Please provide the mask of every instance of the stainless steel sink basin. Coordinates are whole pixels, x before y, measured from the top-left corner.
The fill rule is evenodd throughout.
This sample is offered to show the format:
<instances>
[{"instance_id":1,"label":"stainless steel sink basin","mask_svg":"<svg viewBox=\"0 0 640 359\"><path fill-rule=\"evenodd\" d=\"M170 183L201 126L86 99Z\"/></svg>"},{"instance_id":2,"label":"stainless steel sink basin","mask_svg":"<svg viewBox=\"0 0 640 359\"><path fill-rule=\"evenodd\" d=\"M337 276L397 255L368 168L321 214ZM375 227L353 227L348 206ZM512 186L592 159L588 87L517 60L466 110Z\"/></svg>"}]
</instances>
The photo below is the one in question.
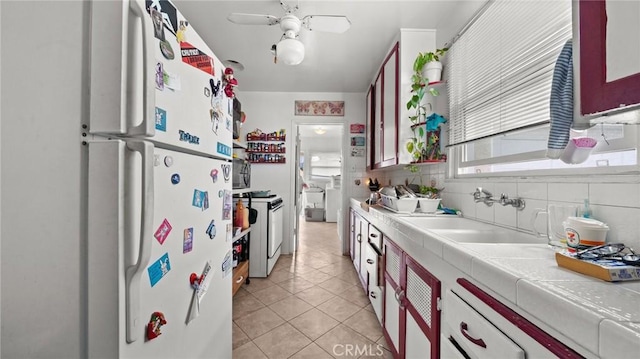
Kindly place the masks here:
<instances>
[{"instance_id":1,"label":"stainless steel sink basin","mask_svg":"<svg viewBox=\"0 0 640 359\"><path fill-rule=\"evenodd\" d=\"M445 217L441 216L429 217L415 217L407 216L405 217L397 217L401 220L444 238L461 243L544 243L544 240L535 236L513 230L508 229L460 217Z\"/></svg>"},{"instance_id":2,"label":"stainless steel sink basin","mask_svg":"<svg viewBox=\"0 0 640 359\"><path fill-rule=\"evenodd\" d=\"M483 230L473 229L435 229L429 231L435 234L460 243L543 243L547 243L541 238L512 230L502 229Z\"/></svg>"}]
</instances>

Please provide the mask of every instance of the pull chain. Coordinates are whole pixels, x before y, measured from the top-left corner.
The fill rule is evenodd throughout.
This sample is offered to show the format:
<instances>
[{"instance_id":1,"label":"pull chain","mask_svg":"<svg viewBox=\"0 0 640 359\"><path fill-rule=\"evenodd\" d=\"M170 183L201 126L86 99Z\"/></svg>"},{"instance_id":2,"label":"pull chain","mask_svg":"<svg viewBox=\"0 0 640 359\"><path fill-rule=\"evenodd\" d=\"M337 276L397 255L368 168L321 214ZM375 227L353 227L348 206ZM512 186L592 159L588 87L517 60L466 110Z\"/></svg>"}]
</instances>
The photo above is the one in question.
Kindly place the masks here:
<instances>
[{"instance_id":1,"label":"pull chain","mask_svg":"<svg viewBox=\"0 0 640 359\"><path fill-rule=\"evenodd\" d=\"M607 145L610 145L608 141L604 132L604 126L602 122L601 125L601 135L603 139Z\"/></svg>"}]
</instances>

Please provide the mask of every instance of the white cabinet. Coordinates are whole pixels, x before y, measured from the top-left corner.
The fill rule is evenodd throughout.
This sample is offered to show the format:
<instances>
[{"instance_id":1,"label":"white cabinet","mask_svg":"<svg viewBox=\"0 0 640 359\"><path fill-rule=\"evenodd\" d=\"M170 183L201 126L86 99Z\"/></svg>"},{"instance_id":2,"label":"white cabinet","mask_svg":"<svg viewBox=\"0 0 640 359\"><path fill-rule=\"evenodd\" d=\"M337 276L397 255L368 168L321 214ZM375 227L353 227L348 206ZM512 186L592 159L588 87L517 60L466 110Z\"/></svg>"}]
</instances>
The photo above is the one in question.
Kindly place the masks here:
<instances>
[{"instance_id":1,"label":"white cabinet","mask_svg":"<svg viewBox=\"0 0 640 359\"><path fill-rule=\"evenodd\" d=\"M439 359L440 351L439 347L440 339L440 281L392 242L385 238L384 243L385 269L385 295L383 329L391 350L395 358L422 359Z\"/></svg>"},{"instance_id":2,"label":"white cabinet","mask_svg":"<svg viewBox=\"0 0 640 359\"><path fill-rule=\"evenodd\" d=\"M452 337L458 346L457 351L473 358L512 358L543 359L552 357L566 359L584 358L584 357L532 323L520 314L499 301L466 278L459 278L455 281L460 285L452 291L448 291L444 301L442 335L448 339Z\"/></svg>"},{"instance_id":3,"label":"white cabinet","mask_svg":"<svg viewBox=\"0 0 640 359\"><path fill-rule=\"evenodd\" d=\"M414 29L401 29L383 60L379 71L372 81L372 89L367 95L367 109L371 109L371 115L367 119L367 131L368 145L371 149L371 163L367 162L368 167L376 169L402 164L410 163L413 159L410 153L405 148L405 144L414 136L411 129L410 112L405 106L412 96L411 87L414 61L419 52L425 52L434 51L436 47L436 30Z\"/></svg>"},{"instance_id":4,"label":"white cabinet","mask_svg":"<svg viewBox=\"0 0 640 359\"><path fill-rule=\"evenodd\" d=\"M366 290L367 286L366 268L364 266L365 259L364 257L366 253L363 249L366 245L368 236L368 222L352 210L350 215L351 225L350 239L351 247L350 254L355 268L364 289Z\"/></svg>"}]
</instances>

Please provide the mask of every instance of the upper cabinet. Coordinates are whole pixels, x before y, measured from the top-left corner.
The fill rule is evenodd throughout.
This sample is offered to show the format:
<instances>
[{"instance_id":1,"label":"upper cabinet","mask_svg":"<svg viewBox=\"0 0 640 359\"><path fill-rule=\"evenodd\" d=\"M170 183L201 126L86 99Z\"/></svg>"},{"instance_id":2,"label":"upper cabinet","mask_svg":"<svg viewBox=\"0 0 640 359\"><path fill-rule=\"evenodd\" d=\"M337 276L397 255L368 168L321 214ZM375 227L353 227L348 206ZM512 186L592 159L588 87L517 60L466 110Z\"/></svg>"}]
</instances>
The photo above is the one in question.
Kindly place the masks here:
<instances>
[{"instance_id":1,"label":"upper cabinet","mask_svg":"<svg viewBox=\"0 0 640 359\"><path fill-rule=\"evenodd\" d=\"M367 161L367 168L378 169L401 164L409 164L413 159L404 146L413 136L411 128L410 112L405 105L411 98L411 79L413 72L413 63L418 53L434 51L436 47L436 30L414 29L401 29L381 63L380 69L372 80L372 89L367 95L367 110L371 109L371 116L368 116L368 123L367 144L370 148L370 161Z\"/></svg>"},{"instance_id":2,"label":"upper cabinet","mask_svg":"<svg viewBox=\"0 0 640 359\"><path fill-rule=\"evenodd\" d=\"M592 116L616 110L636 108L640 103L640 2L636 1L602 0L580 0L578 11L579 25L577 29L579 33L580 105L581 115Z\"/></svg>"}]
</instances>

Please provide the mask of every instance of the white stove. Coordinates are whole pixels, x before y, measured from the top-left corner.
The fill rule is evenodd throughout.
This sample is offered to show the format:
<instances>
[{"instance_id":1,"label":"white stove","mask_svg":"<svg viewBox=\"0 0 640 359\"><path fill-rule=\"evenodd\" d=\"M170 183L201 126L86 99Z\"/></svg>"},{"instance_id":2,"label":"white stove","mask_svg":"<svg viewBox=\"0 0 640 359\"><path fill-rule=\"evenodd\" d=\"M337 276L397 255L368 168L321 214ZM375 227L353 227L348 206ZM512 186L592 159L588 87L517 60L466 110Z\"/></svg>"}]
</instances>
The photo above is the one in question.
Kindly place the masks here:
<instances>
[{"instance_id":1,"label":"white stove","mask_svg":"<svg viewBox=\"0 0 640 359\"><path fill-rule=\"evenodd\" d=\"M281 253L281 249L284 232L284 206L282 198L277 195L270 195L268 198L251 198L251 207L258 211L256 222L252 226L249 249L249 277L267 277L272 270Z\"/></svg>"}]
</instances>

